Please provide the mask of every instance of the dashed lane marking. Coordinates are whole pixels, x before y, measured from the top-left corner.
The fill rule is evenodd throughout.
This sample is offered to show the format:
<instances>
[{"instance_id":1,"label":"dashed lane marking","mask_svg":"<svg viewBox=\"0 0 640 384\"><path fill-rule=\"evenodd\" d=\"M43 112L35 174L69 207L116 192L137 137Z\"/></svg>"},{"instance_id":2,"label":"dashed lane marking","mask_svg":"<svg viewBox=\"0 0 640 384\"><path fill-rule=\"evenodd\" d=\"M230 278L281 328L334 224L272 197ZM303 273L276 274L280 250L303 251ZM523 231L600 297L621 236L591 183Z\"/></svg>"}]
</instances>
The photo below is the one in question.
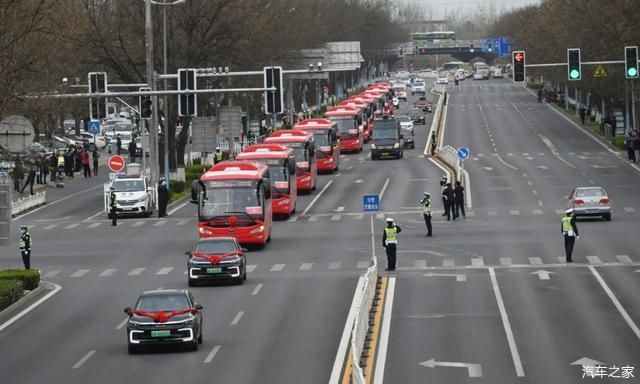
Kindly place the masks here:
<instances>
[{"instance_id":1,"label":"dashed lane marking","mask_svg":"<svg viewBox=\"0 0 640 384\"><path fill-rule=\"evenodd\" d=\"M156 275L166 275L170 273L174 268L172 267L163 267L165 268L161 268L158 272L157 270Z\"/></svg>"},{"instance_id":2,"label":"dashed lane marking","mask_svg":"<svg viewBox=\"0 0 640 384\"><path fill-rule=\"evenodd\" d=\"M53 277L57 275L62 272L59 270L51 270L53 271L49 271L43 275L43 277L48 278Z\"/></svg>"},{"instance_id":3,"label":"dashed lane marking","mask_svg":"<svg viewBox=\"0 0 640 384\"><path fill-rule=\"evenodd\" d=\"M141 274L147 268L141 267L137 268L135 268L131 270L128 274L128 276L137 276Z\"/></svg>"},{"instance_id":4,"label":"dashed lane marking","mask_svg":"<svg viewBox=\"0 0 640 384\"><path fill-rule=\"evenodd\" d=\"M616 255L616 258L622 263L631 263L633 262L629 256L627 255Z\"/></svg>"},{"instance_id":5,"label":"dashed lane marking","mask_svg":"<svg viewBox=\"0 0 640 384\"><path fill-rule=\"evenodd\" d=\"M336 270L340 268L341 264L341 262L330 262L328 269L331 270Z\"/></svg>"},{"instance_id":6,"label":"dashed lane marking","mask_svg":"<svg viewBox=\"0 0 640 384\"><path fill-rule=\"evenodd\" d=\"M165 220L160 220L162 221L157 221L157 222L153 224L153 226L157 226L156 227L165 225L168 222Z\"/></svg>"},{"instance_id":7,"label":"dashed lane marking","mask_svg":"<svg viewBox=\"0 0 640 384\"><path fill-rule=\"evenodd\" d=\"M139 227L145 224L145 222L143 221L136 221L138 222L134 222L131 226L132 227Z\"/></svg>"},{"instance_id":8,"label":"dashed lane marking","mask_svg":"<svg viewBox=\"0 0 640 384\"><path fill-rule=\"evenodd\" d=\"M255 264L250 264L246 266L247 272L254 272L257 267L257 265Z\"/></svg>"},{"instance_id":9,"label":"dashed lane marking","mask_svg":"<svg viewBox=\"0 0 640 384\"><path fill-rule=\"evenodd\" d=\"M43 230L50 230L56 227L58 225L56 224L51 224L49 225L48 225L44 227L43 226Z\"/></svg>"},{"instance_id":10,"label":"dashed lane marking","mask_svg":"<svg viewBox=\"0 0 640 384\"><path fill-rule=\"evenodd\" d=\"M113 274L118 270L114 268L105 269L105 270L99 274L99 277L104 277L113 275Z\"/></svg>"},{"instance_id":11,"label":"dashed lane marking","mask_svg":"<svg viewBox=\"0 0 640 384\"><path fill-rule=\"evenodd\" d=\"M586 258L590 264L602 264L602 260L597 256L586 256Z\"/></svg>"},{"instance_id":12,"label":"dashed lane marking","mask_svg":"<svg viewBox=\"0 0 640 384\"><path fill-rule=\"evenodd\" d=\"M443 267L454 267L455 265L455 260L453 259L444 259L443 262Z\"/></svg>"},{"instance_id":13,"label":"dashed lane marking","mask_svg":"<svg viewBox=\"0 0 640 384\"><path fill-rule=\"evenodd\" d=\"M181 226L186 224L191 220L187 219L181 219L183 220L179 220L176 225Z\"/></svg>"},{"instance_id":14,"label":"dashed lane marking","mask_svg":"<svg viewBox=\"0 0 640 384\"><path fill-rule=\"evenodd\" d=\"M97 222L96 222L89 224L86 228L93 229L101 225L103 223Z\"/></svg>"},{"instance_id":15,"label":"dashed lane marking","mask_svg":"<svg viewBox=\"0 0 640 384\"><path fill-rule=\"evenodd\" d=\"M637 212L635 211L637 210L632 207L624 207L623 210L628 213L632 213Z\"/></svg>"},{"instance_id":16,"label":"dashed lane marking","mask_svg":"<svg viewBox=\"0 0 640 384\"><path fill-rule=\"evenodd\" d=\"M87 269L81 269L76 271L69 276L72 278L79 278L83 276L89 272L91 270Z\"/></svg>"},{"instance_id":17,"label":"dashed lane marking","mask_svg":"<svg viewBox=\"0 0 640 384\"><path fill-rule=\"evenodd\" d=\"M252 296L253 294L254 296L258 294L263 286L262 282L261 284L260 282L254 289L252 292Z\"/></svg>"},{"instance_id":18,"label":"dashed lane marking","mask_svg":"<svg viewBox=\"0 0 640 384\"><path fill-rule=\"evenodd\" d=\"M342 215L340 214L334 214L336 215L332 215L331 220L332 221L337 221L341 219L342 217Z\"/></svg>"},{"instance_id":19,"label":"dashed lane marking","mask_svg":"<svg viewBox=\"0 0 640 384\"><path fill-rule=\"evenodd\" d=\"M273 265L270 270L271 272L275 272L282 271L284 269L285 265L286 264L273 264Z\"/></svg>"},{"instance_id":20,"label":"dashed lane marking","mask_svg":"<svg viewBox=\"0 0 640 384\"><path fill-rule=\"evenodd\" d=\"M539 257L529 257L529 261L531 265L542 265L543 263L541 258Z\"/></svg>"},{"instance_id":21,"label":"dashed lane marking","mask_svg":"<svg viewBox=\"0 0 640 384\"><path fill-rule=\"evenodd\" d=\"M302 263L299 269L301 271L308 271L312 269L313 265L313 263Z\"/></svg>"},{"instance_id":22,"label":"dashed lane marking","mask_svg":"<svg viewBox=\"0 0 640 384\"><path fill-rule=\"evenodd\" d=\"M500 257L499 260L500 264L504 266L509 266L513 264L512 258L510 257Z\"/></svg>"},{"instance_id":23,"label":"dashed lane marking","mask_svg":"<svg viewBox=\"0 0 640 384\"><path fill-rule=\"evenodd\" d=\"M207 364L211 363L214 358L221 348L221 346L219 345L215 345L217 346L214 346L210 353L207 356L204 361L205 364Z\"/></svg>"},{"instance_id":24,"label":"dashed lane marking","mask_svg":"<svg viewBox=\"0 0 640 384\"><path fill-rule=\"evenodd\" d=\"M471 261L473 266L482 266L484 265L484 261L482 257L477 257L479 258L472 258Z\"/></svg>"},{"instance_id":25,"label":"dashed lane marking","mask_svg":"<svg viewBox=\"0 0 640 384\"><path fill-rule=\"evenodd\" d=\"M64 227L64 229L73 229L79 226L81 224L77 223L74 223L70 224Z\"/></svg>"},{"instance_id":26,"label":"dashed lane marking","mask_svg":"<svg viewBox=\"0 0 640 384\"><path fill-rule=\"evenodd\" d=\"M427 267L427 263L426 260L414 260L414 268L418 269L425 268Z\"/></svg>"}]
</instances>

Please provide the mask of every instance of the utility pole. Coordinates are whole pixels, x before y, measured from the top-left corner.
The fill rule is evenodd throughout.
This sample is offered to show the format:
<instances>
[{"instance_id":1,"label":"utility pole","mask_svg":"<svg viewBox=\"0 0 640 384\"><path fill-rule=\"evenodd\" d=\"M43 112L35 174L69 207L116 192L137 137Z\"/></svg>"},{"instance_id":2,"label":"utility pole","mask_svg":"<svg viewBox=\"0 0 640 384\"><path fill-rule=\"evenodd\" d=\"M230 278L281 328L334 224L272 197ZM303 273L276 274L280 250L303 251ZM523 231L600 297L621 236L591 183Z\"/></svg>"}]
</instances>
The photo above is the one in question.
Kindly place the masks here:
<instances>
[{"instance_id":1,"label":"utility pole","mask_svg":"<svg viewBox=\"0 0 640 384\"><path fill-rule=\"evenodd\" d=\"M151 183L154 185L158 182L158 148L157 144L158 126L158 95L152 95L152 115L149 122L150 164ZM146 53L146 72L148 85L153 93L156 89L153 65L153 33L151 13L151 0L145 0L145 31Z\"/></svg>"},{"instance_id":2,"label":"utility pole","mask_svg":"<svg viewBox=\"0 0 640 384\"><path fill-rule=\"evenodd\" d=\"M164 125L163 132L163 142L164 176L167 183L169 183L169 141L168 118L169 117L168 110L168 100L167 95L164 95L163 100ZM167 53L167 16L166 5L163 9L163 43L164 69L163 73L168 74ZM168 90L167 79L164 79L164 90Z\"/></svg>"}]
</instances>

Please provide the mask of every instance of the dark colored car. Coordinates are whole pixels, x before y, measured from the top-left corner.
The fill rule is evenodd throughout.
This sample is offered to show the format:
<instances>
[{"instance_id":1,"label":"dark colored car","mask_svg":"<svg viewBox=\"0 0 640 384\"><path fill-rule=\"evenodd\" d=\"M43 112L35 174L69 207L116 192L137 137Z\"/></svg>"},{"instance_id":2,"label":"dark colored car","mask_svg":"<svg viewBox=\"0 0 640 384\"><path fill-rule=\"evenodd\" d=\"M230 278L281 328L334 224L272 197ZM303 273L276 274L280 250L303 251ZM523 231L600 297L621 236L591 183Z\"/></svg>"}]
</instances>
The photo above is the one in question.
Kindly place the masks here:
<instances>
[{"instance_id":1,"label":"dark colored car","mask_svg":"<svg viewBox=\"0 0 640 384\"><path fill-rule=\"evenodd\" d=\"M410 128L402 127L401 130L403 138L403 144L404 148L408 148L415 149L414 132Z\"/></svg>"},{"instance_id":2,"label":"dark colored car","mask_svg":"<svg viewBox=\"0 0 640 384\"><path fill-rule=\"evenodd\" d=\"M371 159L376 160L383 157L394 157L397 159L403 158L403 140L400 122L396 119L385 116L384 118L374 120L373 128L373 132L371 140Z\"/></svg>"},{"instance_id":3,"label":"dark colored car","mask_svg":"<svg viewBox=\"0 0 640 384\"><path fill-rule=\"evenodd\" d=\"M409 112L408 110L408 115L412 120L414 124L422 124L422 125L426 124L426 119L422 112L418 110L410 110Z\"/></svg>"},{"instance_id":4,"label":"dark colored car","mask_svg":"<svg viewBox=\"0 0 640 384\"><path fill-rule=\"evenodd\" d=\"M247 249L241 247L235 237L216 237L214 238L205 238L199 239L194 248L186 253L189 257L187 264L189 286L193 286L199 282L208 282L226 280L230 280L242 285L246 277L246 258L245 253Z\"/></svg>"},{"instance_id":5,"label":"dark colored car","mask_svg":"<svg viewBox=\"0 0 640 384\"><path fill-rule=\"evenodd\" d=\"M133 309L129 307L124 310L129 316L127 324L127 341L129 353L136 353L146 346L157 345L186 345L192 350L197 350L202 341L202 326L203 322L202 311L203 307L195 302L194 298L188 290L155 290L142 292Z\"/></svg>"}]
</instances>

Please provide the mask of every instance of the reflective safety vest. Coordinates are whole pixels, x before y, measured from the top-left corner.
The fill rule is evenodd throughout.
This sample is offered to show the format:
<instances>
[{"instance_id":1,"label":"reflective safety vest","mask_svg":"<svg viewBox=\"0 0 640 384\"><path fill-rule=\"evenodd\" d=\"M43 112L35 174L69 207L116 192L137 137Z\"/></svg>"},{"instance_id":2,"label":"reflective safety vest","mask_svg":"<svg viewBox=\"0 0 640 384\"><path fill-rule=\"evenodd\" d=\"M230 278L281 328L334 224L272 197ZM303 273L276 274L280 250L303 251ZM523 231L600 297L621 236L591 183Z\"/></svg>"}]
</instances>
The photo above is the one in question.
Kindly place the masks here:
<instances>
[{"instance_id":1,"label":"reflective safety vest","mask_svg":"<svg viewBox=\"0 0 640 384\"><path fill-rule=\"evenodd\" d=\"M223 158L223 154L220 150L220 152L215 152L215 160L217 161L221 161Z\"/></svg>"},{"instance_id":2,"label":"reflective safety vest","mask_svg":"<svg viewBox=\"0 0 640 384\"><path fill-rule=\"evenodd\" d=\"M21 249L25 249L26 247L26 242L28 239L31 244L31 238L29 233L24 233L26 234L21 235L19 242L19 248Z\"/></svg>"},{"instance_id":3,"label":"reflective safety vest","mask_svg":"<svg viewBox=\"0 0 640 384\"><path fill-rule=\"evenodd\" d=\"M428 215L432 214L431 213L431 203L430 199L427 199L422 205L422 213Z\"/></svg>"},{"instance_id":4,"label":"reflective safety vest","mask_svg":"<svg viewBox=\"0 0 640 384\"><path fill-rule=\"evenodd\" d=\"M386 227L384 228L386 235L386 240L387 244L389 244L393 243L393 244L397 243L397 229L394 225L393 227Z\"/></svg>"},{"instance_id":5,"label":"reflective safety vest","mask_svg":"<svg viewBox=\"0 0 640 384\"><path fill-rule=\"evenodd\" d=\"M58 156L58 160L57 162L58 166L66 164L65 163L64 156Z\"/></svg>"},{"instance_id":6,"label":"reflective safety vest","mask_svg":"<svg viewBox=\"0 0 640 384\"><path fill-rule=\"evenodd\" d=\"M571 223L572 217L568 216L564 216L561 220L562 224L562 229L563 233L569 233L569 232L573 233L573 227Z\"/></svg>"}]
</instances>

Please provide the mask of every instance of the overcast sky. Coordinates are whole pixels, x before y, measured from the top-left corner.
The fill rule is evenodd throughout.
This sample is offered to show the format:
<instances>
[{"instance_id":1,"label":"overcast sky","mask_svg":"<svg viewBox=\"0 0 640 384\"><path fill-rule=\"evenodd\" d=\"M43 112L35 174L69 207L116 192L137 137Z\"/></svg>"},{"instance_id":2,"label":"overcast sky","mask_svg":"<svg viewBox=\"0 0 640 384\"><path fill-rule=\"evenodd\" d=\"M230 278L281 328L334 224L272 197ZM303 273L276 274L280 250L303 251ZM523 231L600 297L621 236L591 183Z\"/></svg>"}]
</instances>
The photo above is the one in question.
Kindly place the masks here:
<instances>
[{"instance_id":1,"label":"overcast sky","mask_svg":"<svg viewBox=\"0 0 640 384\"><path fill-rule=\"evenodd\" d=\"M469 10L470 9L477 9L479 5L484 7L494 3L497 10L507 9L508 10L534 4L538 4L542 2L542 0L447 0L413 0L414 2L426 5L434 11L436 17L443 17L446 11L458 8Z\"/></svg>"}]
</instances>

